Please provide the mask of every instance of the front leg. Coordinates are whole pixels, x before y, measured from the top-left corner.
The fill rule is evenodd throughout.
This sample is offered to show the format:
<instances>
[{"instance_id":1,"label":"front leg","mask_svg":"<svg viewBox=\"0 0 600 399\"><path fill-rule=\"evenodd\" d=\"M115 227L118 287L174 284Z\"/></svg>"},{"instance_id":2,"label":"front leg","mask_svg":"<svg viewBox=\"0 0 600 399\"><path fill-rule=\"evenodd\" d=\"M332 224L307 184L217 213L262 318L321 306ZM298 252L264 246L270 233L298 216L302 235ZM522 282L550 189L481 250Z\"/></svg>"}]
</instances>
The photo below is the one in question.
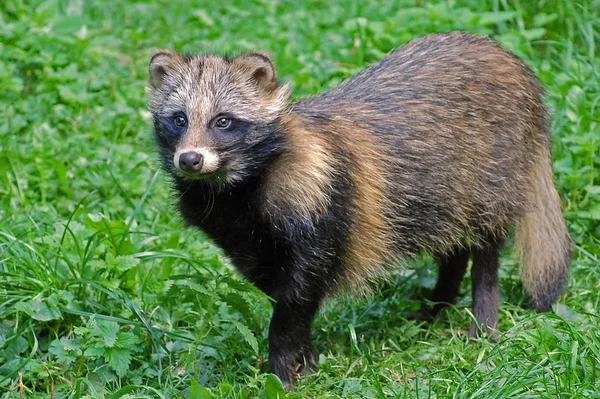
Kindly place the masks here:
<instances>
[{"instance_id":1,"label":"front leg","mask_svg":"<svg viewBox=\"0 0 600 399\"><path fill-rule=\"evenodd\" d=\"M318 359L312 343L311 326L321 302L335 287L332 283L339 280L334 273L337 269L331 255L332 251L323 251L323 247L330 248L330 246L321 246L305 240L299 242L303 248L295 248L287 243L272 247L273 256L249 267L240 269L254 285L275 300L269 331L269 355L270 371L279 377L283 384L290 389L299 373L307 374L316 369ZM303 249L310 248L310 252Z\"/></svg>"},{"instance_id":2,"label":"front leg","mask_svg":"<svg viewBox=\"0 0 600 399\"><path fill-rule=\"evenodd\" d=\"M316 293L307 298L297 299L284 298L275 303L269 331L269 358L271 372L278 376L286 387L291 387L295 381L298 374L308 374L316 370L318 359L317 354L312 344L311 325L319 306L322 296Z\"/></svg>"},{"instance_id":3,"label":"front leg","mask_svg":"<svg viewBox=\"0 0 600 399\"><path fill-rule=\"evenodd\" d=\"M307 220L297 220L289 219L281 228L285 235L281 241L277 241L274 247L274 256L260 275L264 278L253 280L256 284L275 300L274 309L269 331L269 359L271 372L278 376L286 387L291 388L299 374L308 374L315 370L318 362L318 357L312 343L311 328L313 320L323 299L337 288L338 282L342 280L345 238L344 223L332 223L331 219L323 216L319 225L307 224Z\"/></svg>"}]
</instances>

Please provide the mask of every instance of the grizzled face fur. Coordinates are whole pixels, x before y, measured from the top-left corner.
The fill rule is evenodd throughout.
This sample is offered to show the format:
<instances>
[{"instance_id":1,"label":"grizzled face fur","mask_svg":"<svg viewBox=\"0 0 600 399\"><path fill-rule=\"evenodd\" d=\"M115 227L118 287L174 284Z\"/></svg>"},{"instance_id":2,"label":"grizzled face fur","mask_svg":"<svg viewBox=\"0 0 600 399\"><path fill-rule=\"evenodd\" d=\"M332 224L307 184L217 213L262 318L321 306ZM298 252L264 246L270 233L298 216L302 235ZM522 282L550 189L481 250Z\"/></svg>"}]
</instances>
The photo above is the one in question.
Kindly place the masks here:
<instances>
[{"instance_id":1,"label":"grizzled face fur","mask_svg":"<svg viewBox=\"0 0 600 399\"><path fill-rule=\"evenodd\" d=\"M231 58L208 55L182 56L170 50L160 50L152 57L149 68L150 84L148 91L148 103L154 119L156 137L165 168L178 180L191 181L197 180L218 184L234 184L260 172L265 163L275 155L281 146L277 128L280 117L288 111L289 106L287 86L280 86L277 81L274 68L269 58L263 54L253 53Z\"/></svg>"}]
</instances>

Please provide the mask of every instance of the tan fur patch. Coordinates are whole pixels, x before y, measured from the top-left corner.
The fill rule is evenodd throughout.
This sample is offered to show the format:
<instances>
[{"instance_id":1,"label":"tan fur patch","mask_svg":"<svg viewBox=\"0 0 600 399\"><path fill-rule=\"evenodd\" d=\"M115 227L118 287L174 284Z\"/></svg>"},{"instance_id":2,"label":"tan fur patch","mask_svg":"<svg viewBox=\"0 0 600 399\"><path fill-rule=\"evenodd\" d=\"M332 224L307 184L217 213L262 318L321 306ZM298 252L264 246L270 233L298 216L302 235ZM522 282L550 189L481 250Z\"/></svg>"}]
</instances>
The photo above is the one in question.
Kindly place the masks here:
<instances>
[{"instance_id":1,"label":"tan fur patch","mask_svg":"<svg viewBox=\"0 0 600 399\"><path fill-rule=\"evenodd\" d=\"M389 200L386 195L389 181L386 172L386 150L375 142L374 136L368 131L348 123L343 120L334 120L331 130L337 132L337 137L332 137L351 157L352 168L351 177L354 189L354 202L355 212L354 225L349 233L345 260L345 283L355 290L364 291L369 288L364 280L379 277L384 273L384 263L391 261L393 244L391 241L392 235L390 223L388 219L390 207Z\"/></svg>"},{"instance_id":2,"label":"tan fur patch","mask_svg":"<svg viewBox=\"0 0 600 399\"><path fill-rule=\"evenodd\" d=\"M286 128L287 151L277 160L271 169L264 189L267 208L272 215L288 215L292 212L308 220L316 220L331 203L327 191L331 186L337 170L344 168L349 171L354 189L352 193L355 213L354 223L349 234L343 268L344 272L342 285L347 285L354 289L365 290L369 286L364 281L383 273L383 263L391 259L391 228L385 216L389 206L385 193L387 181L384 163L385 155L383 149L376 144L370 132L342 121L335 121L331 127L323 126L322 131L308 131L294 114L284 117L283 123ZM334 159L333 154L336 148L350 156L350 164L342 165Z\"/></svg>"},{"instance_id":3,"label":"tan fur patch","mask_svg":"<svg viewBox=\"0 0 600 399\"><path fill-rule=\"evenodd\" d=\"M331 146L321 136L305 130L298 121L287 115L282 122L288 132L285 137L287 150L277 160L273 165L269 174L264 188L266 207L271 214L286 214L290 211L303 218L310 219L317 217L321 209L326 209L329 205L329 199L326 192L332 181L334 170L333 160L331 156Z\"/></svg>"}]
</instances>

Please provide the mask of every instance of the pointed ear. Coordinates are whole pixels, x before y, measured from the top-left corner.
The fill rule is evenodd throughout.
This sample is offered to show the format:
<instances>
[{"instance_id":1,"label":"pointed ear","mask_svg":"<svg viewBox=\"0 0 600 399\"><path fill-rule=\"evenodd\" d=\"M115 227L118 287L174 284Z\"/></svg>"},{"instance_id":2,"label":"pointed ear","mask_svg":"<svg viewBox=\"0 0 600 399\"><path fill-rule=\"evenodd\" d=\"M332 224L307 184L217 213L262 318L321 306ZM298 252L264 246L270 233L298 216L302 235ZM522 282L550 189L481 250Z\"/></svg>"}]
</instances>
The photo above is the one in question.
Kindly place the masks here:
<instances>
[{"instance_id":1,"label":"pointed ear","mask_svg":"<svg viewBox=\"0 0 600 399\"><path fill-rule=\"evenodd\" d=\"M240 67L250 74L250 78L259 86L270 91L274 89L278 86L275 69L270 57L266 54L262 53L248 53L234 58L232 62Z\"/></svg>"},{"instance_id":2,"label":"pointed ear","mask_svg":"<svg viewBox=\"0 0 600 399\"><path fill-rule=\"evenodd\" d=\"M156 89L160 88L167 73L174 68L177 63L183 61L180 55L174 51L170 50L159 50L155 52L150 61L149 69L150 83L152 87Z\"/></svg>"}]
</instances>

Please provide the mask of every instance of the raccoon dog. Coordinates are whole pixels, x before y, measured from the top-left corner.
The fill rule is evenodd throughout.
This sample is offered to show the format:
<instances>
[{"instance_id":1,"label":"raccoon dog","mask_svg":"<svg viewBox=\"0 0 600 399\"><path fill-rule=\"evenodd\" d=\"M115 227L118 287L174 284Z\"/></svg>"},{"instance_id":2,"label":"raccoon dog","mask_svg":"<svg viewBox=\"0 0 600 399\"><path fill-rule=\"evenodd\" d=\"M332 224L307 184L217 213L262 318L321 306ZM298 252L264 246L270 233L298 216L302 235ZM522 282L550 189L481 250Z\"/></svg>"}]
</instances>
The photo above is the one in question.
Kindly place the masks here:
<instances>
[{"instance_id":1,"label":"raccoon dog","mask_svg":"<svg viewBox=\"0 0 600 399\"><path fill-rule=\"evenodd\" d=\"M439 279L430 299L437 305L422 312L433 314L455 299L470 258L474 320L469 334L494 331L498 318L498 255L510 229L514 228L523 284L536 311L547 311L556 302L569 277L570 241L553 180L549 133L541 86L529 67L489 38L461 33L428 35L403 46L330 91L291 103L288 86L279 84L270 57L256 52L228 58L214 55L183 55L167 50L159 51L150 59L148 101L154 119L155 135L163 167L172 177L182 215L188 223L205 231L230 257L239 272L275 300L269 332L269 359L271 371L289 386L299 374L316 368L317 356L312 343L311 324L322 300L341 286L365 287L366 281L380 274L386 265L425 252L433 255L439 266Z\"/></svg>"}]
</instances>

